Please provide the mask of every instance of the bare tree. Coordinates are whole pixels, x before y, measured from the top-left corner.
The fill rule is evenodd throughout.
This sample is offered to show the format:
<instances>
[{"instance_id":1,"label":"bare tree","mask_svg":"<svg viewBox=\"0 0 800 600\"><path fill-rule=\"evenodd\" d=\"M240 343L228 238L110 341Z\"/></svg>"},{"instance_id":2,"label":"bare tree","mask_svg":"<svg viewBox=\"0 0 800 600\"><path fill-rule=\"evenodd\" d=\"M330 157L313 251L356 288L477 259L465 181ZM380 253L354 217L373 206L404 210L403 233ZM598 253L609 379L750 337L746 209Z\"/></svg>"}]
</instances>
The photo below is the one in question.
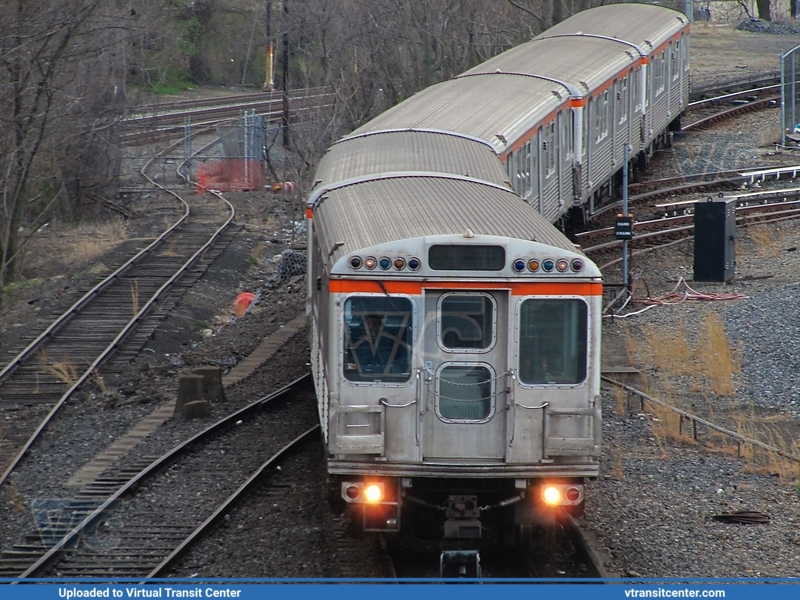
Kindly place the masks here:
<instances>
[{"instance_id":1,"label":"bare tree","mask_svg":"<svg viewBox=\"0 0 800 600\"><path fill-rule=\"evenodd\" d=\"M34 230L53 214L76 215L82 201L107 197L118 163L113 141L115 118L124 111L126 80L123 41L127 39L130 31L122 14L130 16L128 3L99 0L15 0L0 4L0 20L4 25L0 38L0 286L17 275L19 263L19 251Z\"/></svg>"}]
</instances>

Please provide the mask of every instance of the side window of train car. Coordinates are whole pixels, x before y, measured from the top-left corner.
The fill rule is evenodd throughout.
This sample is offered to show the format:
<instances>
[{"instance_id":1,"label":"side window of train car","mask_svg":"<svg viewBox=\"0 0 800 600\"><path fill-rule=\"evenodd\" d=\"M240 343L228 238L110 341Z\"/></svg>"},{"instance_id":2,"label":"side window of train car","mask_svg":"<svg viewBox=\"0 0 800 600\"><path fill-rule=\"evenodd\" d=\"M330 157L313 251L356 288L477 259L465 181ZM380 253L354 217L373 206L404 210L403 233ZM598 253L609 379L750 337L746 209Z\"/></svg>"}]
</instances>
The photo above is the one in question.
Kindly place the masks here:
<instances>
[{"instance_id":1,"label":"side window of train car","mask_svg":"<svg viewBox=\"0 0 800 600\"><path fill-rule=\"evenodd\" d=\"M670 55L671 59L671 70L672 80L674 81L678 79L680 75L681 67L680 69L682 56L681 51L681 40L679 39L674 42L674 46L672 50Z\"/></svg>"},{"instance_id":2,"label":"side window of train car","mask_svg":"<svg viewBox=\"0 0 800 600\"><path fill-rule=\"evenodd\" d=\"M556 124L553 120L545 129L544 154L545 178L549 178L555 173L556 169L557 144L556 143Z\"/></svg>"},{"instance_id":3,"label":"side window of train car","mask_svg":"<svg viewBox=\"0 0 800 600\"><path fill-rule=\"evenodd\" d=\"M531 144L530 140L527 144L509 156L508 160L509 166L508 168L509 174L512 179L514 189L519 196L523 198L527 197L531 191Z\"/></svg>"},{"instance_id":4,"label":"side window of train car","mask_svg":"<svg viewBox=\"0 0 800 600\"><path fill-rule=\"evenodd\" d=\"M588 310L586 302L579 299L527 299L522 302L520 309L518 360L518 375L520 383L530 385L576 385L585 381L587 373L587 326Z\"/></svg>"},{"instance_id":5,"label":"side window of train car","mask_svg":"<svg viewBox=\"0 0 800 600\"><path fill-rule=\"evenodd\" d=\"M488 350L494 346L496 334L495 315L495 303L490 295L478 293L455 293L442 296L439 302L439 342L441 347L446 350L462 350L479 352Z\"/></svg>"},{"instance_id":6,"label":"side window of train car","mask_svg":"<svg viewBox=\"0 0 800 600\"><path fill-rule=\"evenodd\" d=\"M663 51L657 58L654 67L656 80L655 83L655 95L659 96L664 92L666 84L665 70L666 66L666 51Z\"/></svg>"},{"instance_id":7,"label":"side window of train car","mask_svg":"<svg viewBox=\"0 0 800 600\"><path fill-rule=\"evenodd\" d=\"M628 99L629 90L628 87L629 75L627 75L618 82L617 103L617 113L619 116L619 124L622 125L627 121L629 104Z\"/></svg>"},{"instance_id":8,"label":"side window of train car","mask_svg":"<svg viewBox=\"0 0 800 600\"><path fill-rule=\"evenodd\" d=\"M607 89L602 95L595 98L595 107L597 111L596 126L596 143L600 143L602 141L608 136L609 126L609 92Z\"/></svg>"},{"instance_id":9,"label":"side window of train car","mask_svg":"<svg viewBox=\"0 0 800 600\"><path fill-rule=\"evenodd\" d=\"M574 153L573 116L572 111L568 110L559 115L560 131L560 145L563 150L563 158L565 162L567 162L572 159Z\"/></svg>"},{"instance_id":10,"label":"side window of train car","mask_svg":"<svg viewBox=\"0 0 800 600\"><path fill-rule=\"evenodd\" d=\"M410 299L395 297L363 297L355 296L347 299L344 304L344 357L343 364L344 376L347 380L355 382L390 383L404 383L411 379L413 310Z\"/></svg>"}]
</instances>

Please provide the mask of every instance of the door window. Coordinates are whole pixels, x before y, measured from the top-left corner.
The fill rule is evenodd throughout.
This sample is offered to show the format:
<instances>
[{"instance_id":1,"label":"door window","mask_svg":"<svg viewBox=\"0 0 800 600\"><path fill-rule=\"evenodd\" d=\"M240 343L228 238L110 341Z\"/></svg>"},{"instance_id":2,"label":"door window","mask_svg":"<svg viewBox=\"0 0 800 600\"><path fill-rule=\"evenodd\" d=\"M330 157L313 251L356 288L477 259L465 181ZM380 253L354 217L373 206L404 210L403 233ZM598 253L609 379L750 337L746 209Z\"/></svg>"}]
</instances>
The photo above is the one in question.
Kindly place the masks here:
<instances>
[{"instance_id":1,"label":"door window","mask_svg":"<svg viewBox=\"0 0 800 600\"><path fill-rule=\"evenodd\" d=\"M495 337L494 317L495 313L494 302L491 296L483 294L449 294L442 297L439 308L439 336L440 344L444 349L453 350L473 350L478 351L488 349L493 346Z\"/></svg>"},{"instance_id":2,"label":"door window","mask_svg":"<svg viewBox=\"0 0 800 600\"><path fill-rule=\"evenodd\" d=\"M452 364L443 367L439 373L438 382L438 412L443 419L456 420L482 421L487 419L492 413L492 381L491 372L487 366L471 364Z\"/></svg>"}]
</instances>

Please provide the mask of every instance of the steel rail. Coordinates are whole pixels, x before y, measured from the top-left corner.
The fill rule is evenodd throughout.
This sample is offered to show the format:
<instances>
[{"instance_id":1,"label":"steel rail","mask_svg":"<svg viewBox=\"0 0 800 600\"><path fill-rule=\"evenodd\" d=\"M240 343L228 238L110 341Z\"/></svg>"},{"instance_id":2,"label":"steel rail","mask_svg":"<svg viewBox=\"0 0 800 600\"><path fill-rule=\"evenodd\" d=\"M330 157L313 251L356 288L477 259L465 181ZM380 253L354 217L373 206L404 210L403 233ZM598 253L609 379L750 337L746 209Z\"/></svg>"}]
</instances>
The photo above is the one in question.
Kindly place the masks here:
<instances>
[{"instance_id":1,"label":"steel rail","mask_svg":"<svg viewBox=\"0 0 800 600\"><path fill-rule=\"evenodd\" d=\"M752 438L740 434L736 432L715 424L692 413L685 411L633 387L603 375L601 379L634 395L640 397L642 401L646 400L669 410L692 422L693 426L693 434L696 441L696 424L699 423L718 432L733 438L741 442L749 444L791 460L800 463L800 456L785 451Z\"/></svg>"},{"instance_id":2,"label":"steel rail","mask_svg":"<svg viewBox=\"0 0 800 600\"><path fill-rule=\"evenodd\" d=\"M184 453L201 441L225 428L235 424L240 419L263 408L267 404L285 397L309 383L310 375L306 374L269 395L263 397L225 417L171 449L142 470L103 502L32 565L25 570L17 579L35 577L44 572L57 562L64 553L68 552L67 545L77 541L84 530L98 519L113 504L160 470L170 461Z\"/></svg>"},{"instance_id":3,"label":"steel rail","mask_svg":"<svg viewBox=\"0 0 800 600\"><path fill-rule=\"evenodd\" d=\"M59 399L18 452L0 477L0 486L4 483L55 415L67 400L113 352L117 346L147 314L154 305L164 296L166 291L179 279L216 240L235 218L236 211L232 204L220 195L215 194L229 206L230 213L227 219L197 251L178 268L173 274L143 305L136 315L130 320L84 372ZM141 170L143 176L155 185L178 199L185 207L183 216L158 239L162 241L187 219L190 213L190 207L181 196L159 184L146 174L146 170L156 158L152 157ZM55 329L48 328L37 340L39 346ZM138 261L146 253L142 251L135 256ZM29 355L33 348L31 344L24 352ZM125 264L129 267L134 263L133 258ZM69 319L58 319L61 326ZM70 309L69 318L78 312ZM164 150L161 154L172 149L174 145ZM151 249L151 245L144 250ZM81 308L87 304L83 303Z\"/></svg>"},{"instance_id":4,"label":"steel rail","mask_svg":"<svg viewBox=\"0 0 800 600\"><path fill-rule=\"evenodd\" d=\"M153 578L163 574L166 569L170 566L225 516L235 505L239 503L246 494L257 485L265 474L266 469L315 432L321 428L318 423L287 444L265 462L232 494L199 526L188 536L158 565L146 577Z\"/></svg>"}]
</instances>

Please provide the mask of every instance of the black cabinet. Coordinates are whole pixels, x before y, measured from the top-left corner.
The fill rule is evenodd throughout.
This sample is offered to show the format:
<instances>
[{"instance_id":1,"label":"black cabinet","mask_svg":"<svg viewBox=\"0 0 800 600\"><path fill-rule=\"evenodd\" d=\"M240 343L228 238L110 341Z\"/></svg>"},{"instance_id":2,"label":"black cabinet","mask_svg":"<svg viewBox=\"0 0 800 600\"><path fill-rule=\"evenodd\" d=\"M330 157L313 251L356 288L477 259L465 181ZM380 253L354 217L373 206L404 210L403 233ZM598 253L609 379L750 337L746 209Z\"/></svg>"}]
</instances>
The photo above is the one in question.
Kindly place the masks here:
<instances>
[{"instance_id":1,"label":"black cabinet","mask_svg":"<svg viewBox=\"0 0 800 600\"><path fill-rule=\"evenodd\" d=\"M710 200L695 203L694 224L694 280L708 282L728 282L734 279L735 273L735 235L736 225L735 200Z\"/></svg>"}]
</instances>

